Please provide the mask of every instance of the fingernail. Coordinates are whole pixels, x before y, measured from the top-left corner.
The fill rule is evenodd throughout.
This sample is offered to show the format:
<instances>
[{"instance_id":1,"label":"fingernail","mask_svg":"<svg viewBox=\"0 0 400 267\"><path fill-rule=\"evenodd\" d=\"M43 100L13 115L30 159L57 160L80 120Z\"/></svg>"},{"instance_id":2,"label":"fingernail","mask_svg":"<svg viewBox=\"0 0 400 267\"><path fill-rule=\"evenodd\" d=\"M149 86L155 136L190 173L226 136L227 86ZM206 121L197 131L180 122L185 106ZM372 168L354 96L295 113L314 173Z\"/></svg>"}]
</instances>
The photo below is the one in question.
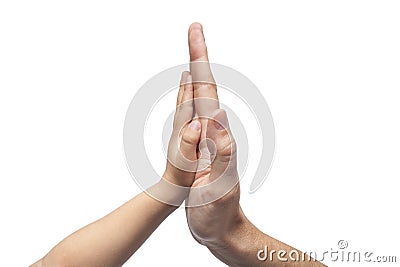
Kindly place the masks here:
<instances>
[{"instance_id":1,"label":"fingernail","mask_svg":"<svg viewBox=\"0 0 400 267\"><path fill-rule=\"evenodd\" d=\"M201 127L201 123L197 120L193 120L195 121L192 121L189 125L190 128L195 130L198 131L199 131Z\"/></svg>"},{"instance_id":2,"label":"fingernail","mask_svg":"<svg viewBox=\"0 0 400 267\"><path fill-rule=\"evenodd\" d=\"M198 30L202 31L202 25L200 23L196 22L194 24L193 22L190 26L190 27L191 30L196 29L200 29Z\"/></svg>"}]
</instances>

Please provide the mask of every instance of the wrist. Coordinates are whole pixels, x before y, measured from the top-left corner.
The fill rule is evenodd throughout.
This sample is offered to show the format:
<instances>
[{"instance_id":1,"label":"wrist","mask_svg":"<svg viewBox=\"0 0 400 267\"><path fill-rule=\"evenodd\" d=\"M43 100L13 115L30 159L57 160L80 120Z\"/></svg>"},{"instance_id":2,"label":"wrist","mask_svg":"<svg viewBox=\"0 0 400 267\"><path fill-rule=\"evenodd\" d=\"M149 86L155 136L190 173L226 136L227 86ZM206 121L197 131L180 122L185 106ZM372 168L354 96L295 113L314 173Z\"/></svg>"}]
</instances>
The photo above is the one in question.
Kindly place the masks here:
<instances>
[{"instance_id":1,"label":"wrist","mask_svg":"<svg viewBox=\"0 0 400 267\"><path fill-rule=\"evenodd\" d=\"M179 207L187 197L190 191L190 187L180 186L174 183L163 175L163 177L155 184L146 190L146 193L155 199L165 204L172 206Z\"/></svg>"},{"instance_id":2,"label":"wrist","mask_svg":"<svg viewBox=\"0 0 400 267\"><path fill-rule=\"evenodd\" d=\"M167 181L172 184L177 184L177 179L167 170L165 170L162 176L162 180L163 179Z\"/></svg>"},{"instance_id":3,"label":"wrist","mask_svg":"<svg viewBox=\"0 0 400 267\"><path fill-rule=\"evenodd\" d=\"M167 167L162 176L162 178L169 182L178 186L185 187L191 187L192 183L193 183L195 174L181 170L176 170L171 167L172 166L167 165Z\"/></svg>"},{"instance_id":4,"label":"wrist","mask_svg":"<svg viewBox=\"0 0 400 267\"><path fill-rule=\"evenodd\" d=\"M254 244L252 243L256 242L258 229L250 222L244 214L239 206L238 213L229 228L219 239L216 243L212 243L205 244L210 251L219 259L226 264L230 266L253 266L247 264L245 259L255 257L252 248Z\"/></svg>"},{"instance_id":5,"label":"wrist","mask_svg":"<svg viewBox=\"0 0 400 267\"><path fill-rule=\"evenodd\" d=\"M239 242L243 242L243 238L248 227L249 222L239 205L237 211L232 217L228 220L225 228L221 233L214 241L210 242L205 242L204 246L205 245L211 250L215 250L227 248L235 248Z\"/></svg>"}]
</instances>

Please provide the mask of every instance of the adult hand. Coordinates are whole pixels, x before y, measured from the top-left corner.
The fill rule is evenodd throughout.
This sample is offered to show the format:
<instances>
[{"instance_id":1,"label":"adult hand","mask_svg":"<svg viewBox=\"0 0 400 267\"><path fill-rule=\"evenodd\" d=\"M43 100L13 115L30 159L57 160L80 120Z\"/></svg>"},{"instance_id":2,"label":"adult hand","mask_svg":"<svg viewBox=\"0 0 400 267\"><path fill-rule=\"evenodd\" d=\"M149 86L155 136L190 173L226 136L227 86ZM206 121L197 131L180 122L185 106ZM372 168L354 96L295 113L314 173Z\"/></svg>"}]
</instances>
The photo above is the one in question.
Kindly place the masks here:
<instances>
[{"instance_id":1,"label":"adult hand","mask_svg":"<svg viewBox=\"0 0 400 267\"><path fill-rule=\"evenodd\" d=\"M240 193L236 163L236 145L230 130L227 115L224 110L219 109L217 90L209 65L207 51L201 24L195 23L189 27L189 45L191 65L191 72L193 76L194 95L196 112L201 120L203 129L200 144L200 159L195 178L186 203L188 224L193 237L201 244L209 246L217 246L222 245L226 234L235 230L242 215L239 204Z\"/></svg>"},{"instance_id":2,"label":"adult hand","mask_svg":"<svg viewBox=\"0 0 400 267\"><path fill-rule=\"evenodd\" d=\"M263 233L248 220L242 211L239 203L240 193L236 160L236 145L230 130L227 116L225 111L219 109L217 90L209 65L207 51L201 24L195 23L189 27L189 45L191 64L191 72L193 77L195 109L202 123L202 131L199 146L199 163L195 178L186 203L186 209L188 225L193 236L199 243L204 245L219 259L230 266L266 266L262 256L271 264L267 266L320 267L326 266L310 258L303 260L291 259L287 256L289 252L293 251L302 256L301 252ZM282 258L271 258L264 249L268 247L272 251L282 251L286 253Z\"/></svg>"}]
</instances>

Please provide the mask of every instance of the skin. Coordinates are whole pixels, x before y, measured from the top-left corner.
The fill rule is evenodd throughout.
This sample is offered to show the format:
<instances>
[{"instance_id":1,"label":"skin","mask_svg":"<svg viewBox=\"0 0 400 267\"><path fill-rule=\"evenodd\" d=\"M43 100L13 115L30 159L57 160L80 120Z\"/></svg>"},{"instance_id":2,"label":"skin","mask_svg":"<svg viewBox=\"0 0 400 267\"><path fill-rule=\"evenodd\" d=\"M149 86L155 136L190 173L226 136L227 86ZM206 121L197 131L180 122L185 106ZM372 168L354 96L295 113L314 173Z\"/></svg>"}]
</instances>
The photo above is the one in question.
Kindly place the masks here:
<instances>
[{"instance_id":1,"label":"skin","mask_svg":"<svg viewBox=\"0 0 400 267\"><path fill-rule=\"evenodd\" d=\"M170 197L169 201L179 204L176 206L168 205L155 199L144 192L138 195L106 216L86 226L67 237L58 244L46 255L40 260L30 266L41 267L55 267L78 266L92 267L99 266L122 266L153 232L187 197L187 192L171 192L171 188L164 185L171 183L182 186L190 186L194 180L195 172L183 171L175 167L171 162L178 162L182 161L181 157L191 160L197 159L197 147L201 132L201 123L197 120L192 120L193 108L193 87L190 81L191 77L189 72L183 72L177 100L177 106L174 121L174 127L167 156L172 160L167 162L165 171L162 180L149 189L150 192L162 192ZM175 143L179 143L180 153L176 149Z\"/></svg>"},{"instance_id":2,"label":"skin","mask_svg":"<svg viewBox=\"0 0 400 267\"><path fill-rule=\"evenodd\" d=\"M205 202L223 193L221 198L206 205L186 208L188 226L194 238L209 249L213 255L229 266L276 266L313 267L326 266L318 262L308 261L279 261L275 253L274 261L259 261L256 254L267 245L270 250L290 252L293 248L263 233L252 224L244 214L240 206L240 189L236 165L236 144L230 130L226 111L219 109L217 89L210 68L202 27L198 22L190 25L188 37L191 64L189 72L182 73L180 89L179 89L173 130L168 149L168 159L162 180L147 190L153 195L158 195L177 205L169 205L154 198L143 192L109 214L77 231L64 239L42 258L31 266L40 267L91 266L122 266L145 241L160 224L184 201L189 206L194 203ZM191 190L180 190L167 185L174 184Z\"/></svg>"},{"instance_id":3,"label":"skin","mask_svg":"<svg viewBox=\"0 0 400 267\"><path fill-rule=\"evenodd\" d=\"M212 139L216 145L216 156L207 168L197 171L192 188L206 185L218 179L223 179L227 182L222 184L228 193L216 201L200 207L186 208L188 225L193 236L199 243L205 246L220 260L230 266L274 266L278 267L289 266L297 267L304 266L311 267L326 266L318 262L302 261L291 261L287 254L287 262L279 260L275 254L275 260L262 262L256 256L259 250L267 246L269 251L273 250L277 251L283 250L289 253L293 248L263 233L250 222L244 214L239 204L240 194L236 164L236 145L230 130L227 116L224 111L218 109L218 104L206 108L213 108L211 119L202 121L203 129L202 138L207 137ZM194 78L194 98L211 98L218 102L217 87L212 83L213 79L210 69L206 64L201 64L201 67L191 64L197 68L191 71ZM189 45L191 62L208 62L208 56L202 26L195 22L189 29ZM187 203L207 195L213 195L216 188L211 186L201 194L190 192ZM208 77L207 83L203 83L204 78L196 80L197 76ZM200 115L205 111L201 110L196 110ZM285 258L282 254L280 258ZM300 251L296 250L300 255Z\"/></svg>"}]
</instances>

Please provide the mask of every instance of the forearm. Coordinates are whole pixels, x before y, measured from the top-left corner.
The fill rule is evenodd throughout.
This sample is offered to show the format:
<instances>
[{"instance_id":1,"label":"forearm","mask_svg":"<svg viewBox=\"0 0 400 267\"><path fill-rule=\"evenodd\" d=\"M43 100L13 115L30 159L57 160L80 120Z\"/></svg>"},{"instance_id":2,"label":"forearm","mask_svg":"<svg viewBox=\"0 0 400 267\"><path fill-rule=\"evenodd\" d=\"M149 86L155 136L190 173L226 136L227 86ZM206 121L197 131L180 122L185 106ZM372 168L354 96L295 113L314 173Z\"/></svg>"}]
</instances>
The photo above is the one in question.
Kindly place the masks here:
<instances>
[{"instance_id":1,"label":"forearm","mask_svg":"<svg viewBox=\"0 0 400 267\"><path fill-rule=\"evenodd\" d=\"M238 266L242 267L246 266L283 267L323 267L325 265L309 257L298 250L288 245L265 234L255 227L245 216L241 210L236 225L233 226L231 231L219 243L207 245L210 251L220 260L230 266Z\"/></svg>"},{"instance_id":2,"label":"forearm","mask_svg":"<svg viewBox=\"0 0 400 267\"><path fill-rule=\"evenodd\" d=\"M70 235L53 248L42 260L43 267L52 266L83 266L87 267L94 266L121 266L144 242L166 217L174 211L177 207L168 205L158 201L148 195L144 191L123 205L106 216ZM159 183L152 187L153 190L161 186Z\"/></svg>"}]
</instances>

